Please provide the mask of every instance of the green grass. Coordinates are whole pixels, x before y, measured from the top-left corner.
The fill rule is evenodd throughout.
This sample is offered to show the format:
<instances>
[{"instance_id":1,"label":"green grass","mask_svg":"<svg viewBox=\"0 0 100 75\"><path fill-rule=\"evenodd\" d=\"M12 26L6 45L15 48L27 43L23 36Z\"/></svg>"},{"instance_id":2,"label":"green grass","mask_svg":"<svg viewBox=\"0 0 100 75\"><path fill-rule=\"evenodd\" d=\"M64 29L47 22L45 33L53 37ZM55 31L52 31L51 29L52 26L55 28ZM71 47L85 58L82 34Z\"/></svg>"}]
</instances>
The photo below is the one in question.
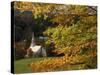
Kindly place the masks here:
<instances>
[{"instance_id":1,"label":"green grass","mask_svg":"<svg viewBox=\"0 0 100 75\"><path fill-rule=\"evenodd\" d=\"M23 58L25 59L15 60L14 63L14 69L15 67L14 72L17 73L32 73L32 71L29 65L33 62L35 62L45 59L43 58Z\"/></svg>"}]
</instances>

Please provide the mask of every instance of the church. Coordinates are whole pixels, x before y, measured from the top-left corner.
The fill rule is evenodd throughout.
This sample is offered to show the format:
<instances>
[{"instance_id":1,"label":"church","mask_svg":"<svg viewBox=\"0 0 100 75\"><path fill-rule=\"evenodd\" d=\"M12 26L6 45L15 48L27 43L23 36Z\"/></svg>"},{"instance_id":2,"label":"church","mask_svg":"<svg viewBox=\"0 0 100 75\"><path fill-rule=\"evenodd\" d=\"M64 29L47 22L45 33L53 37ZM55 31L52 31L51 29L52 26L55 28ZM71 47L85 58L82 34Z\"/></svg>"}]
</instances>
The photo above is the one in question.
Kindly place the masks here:
<instances>
[{"instance_id":1,"label":"church","mask_svg":"<svg viewBox=\"0 0 100 75\"><path fill-rule=\"evenodd\" d=\"M46 50L40 45L36 45L34 35L34 33L32 33L32 36L31 43L28 49L27 50L27 55L26 53L25 57L43 57L47 56Z\"/></svg>"}]
</instances>

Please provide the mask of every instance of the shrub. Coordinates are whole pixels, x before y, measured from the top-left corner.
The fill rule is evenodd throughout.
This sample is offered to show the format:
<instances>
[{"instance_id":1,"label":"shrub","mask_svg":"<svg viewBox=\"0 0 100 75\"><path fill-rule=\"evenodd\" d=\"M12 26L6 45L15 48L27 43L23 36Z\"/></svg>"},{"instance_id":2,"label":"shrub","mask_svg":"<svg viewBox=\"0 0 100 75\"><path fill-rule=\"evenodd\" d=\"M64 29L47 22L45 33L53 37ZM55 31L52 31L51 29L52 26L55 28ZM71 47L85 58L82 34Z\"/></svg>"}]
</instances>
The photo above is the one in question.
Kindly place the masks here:
<instances>
[{"instance_id":1,"label":"shrub","mask_svg":"<svg viewBox=\"0 0 100 75\"><path fill-rule=\"evenodd\" d=\"M15 60L24 58L26 54L26 51L24 46L25 46L23 42L17 42L14 49L14 56Z\"/></svg>"},{"instance_id":2,"label":"shrub","mask_svg":"<svg viewBox=\"0 0 100 75\"><path fill-rule=\"evenodd\" d=\"M15 60L21 59L24 58L25 54L26 54L25 50L22 50L14 49L15 51Z\"/></svg>"}]
</instances>

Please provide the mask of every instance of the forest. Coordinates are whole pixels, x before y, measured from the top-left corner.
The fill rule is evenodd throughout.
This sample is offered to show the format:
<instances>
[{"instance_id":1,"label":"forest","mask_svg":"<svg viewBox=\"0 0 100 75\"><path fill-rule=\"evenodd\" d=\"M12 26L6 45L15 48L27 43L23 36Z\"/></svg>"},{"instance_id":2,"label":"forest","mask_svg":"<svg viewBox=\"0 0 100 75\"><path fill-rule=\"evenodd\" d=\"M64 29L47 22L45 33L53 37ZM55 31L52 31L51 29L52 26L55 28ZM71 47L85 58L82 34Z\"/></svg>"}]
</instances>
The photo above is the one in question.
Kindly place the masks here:
<instances>
[{"instance_id":1,"label":"forest","mask_svg":"<svg viewBox=\"0 0 100 75\"><path fill-rule=\"evenodd\" d=\"M97 67L97 6L93 6L77 5L56 4L50 3L40 3L24 2L16 1L12 3L11 11L14 11L14 15L11 17L14 17L14 34L15 32L14 39L14 61L15 73L21 73L36 72L40 72L59 71L75 70L92 69L96 69ZM47 55L46 57L38 56L40 57L33 57L25 58L25 56L27 52L26 50L29 48L31 41L33 31L34 33L34 37L36 45L40 45L45 48ZM39 37L45 37L48 39L39 39Z\"/></svg>"}]
</instances>

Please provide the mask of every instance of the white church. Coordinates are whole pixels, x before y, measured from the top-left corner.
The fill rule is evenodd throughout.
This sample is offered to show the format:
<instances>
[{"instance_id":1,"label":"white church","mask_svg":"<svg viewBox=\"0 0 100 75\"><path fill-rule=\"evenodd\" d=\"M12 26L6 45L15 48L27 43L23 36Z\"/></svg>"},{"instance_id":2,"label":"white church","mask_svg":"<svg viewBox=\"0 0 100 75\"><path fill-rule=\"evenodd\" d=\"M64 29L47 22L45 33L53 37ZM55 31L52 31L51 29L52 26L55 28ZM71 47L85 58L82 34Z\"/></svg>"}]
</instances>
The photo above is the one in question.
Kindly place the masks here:
<instances>
[{"instance_id":1,"label":"white church","mask_svg":"<svg viewBox=\"0 0 100 75\"><path fill-rule=\"evenodd\" d=\"M41 45L37 45L35 44L34 33L32 33L32 37L30 46L27 50L27 55L26 53L25 57L30 57L30 53L32 57L40 57L38 56L46 57L47 55L46 51Z\"/></svg>"}]
</instances>

